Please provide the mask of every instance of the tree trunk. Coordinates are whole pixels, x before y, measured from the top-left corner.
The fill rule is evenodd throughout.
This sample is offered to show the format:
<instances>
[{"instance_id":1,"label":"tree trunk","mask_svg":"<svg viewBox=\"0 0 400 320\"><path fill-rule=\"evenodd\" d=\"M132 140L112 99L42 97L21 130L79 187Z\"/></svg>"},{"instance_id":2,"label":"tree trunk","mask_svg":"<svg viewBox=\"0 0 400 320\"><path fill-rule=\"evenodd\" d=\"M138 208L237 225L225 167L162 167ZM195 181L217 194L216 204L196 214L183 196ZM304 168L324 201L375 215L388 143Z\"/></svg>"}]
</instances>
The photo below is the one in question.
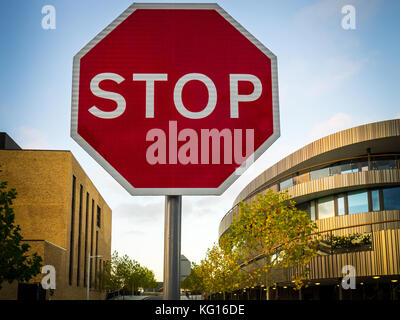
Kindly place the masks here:
<instances>
[{"instance_id":1,"label":"tree trunk","mask_svg":"<svg viewBox=\"0 0 400 320\"><path fill-rule=\"evenodd\" d=\"M269 286L266 286L266 300L270 300L270 290Z\"/></svg>"}]
</instances>

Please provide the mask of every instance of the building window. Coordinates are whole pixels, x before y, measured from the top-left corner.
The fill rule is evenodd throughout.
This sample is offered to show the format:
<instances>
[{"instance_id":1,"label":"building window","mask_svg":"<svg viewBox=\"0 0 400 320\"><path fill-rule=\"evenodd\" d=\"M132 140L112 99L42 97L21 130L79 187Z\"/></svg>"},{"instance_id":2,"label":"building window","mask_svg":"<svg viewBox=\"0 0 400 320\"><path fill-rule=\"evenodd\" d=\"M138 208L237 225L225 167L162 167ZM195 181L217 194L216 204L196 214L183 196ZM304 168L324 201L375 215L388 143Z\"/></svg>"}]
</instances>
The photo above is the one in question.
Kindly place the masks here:
<instances>
[{"instance_id":1,"label":"building window","mask_svg":"<svg viewBox=\"0 0 400 320\"><path fill-rule=\"evenodd\" d=\"M304 183L310 181L310 173L304 173L306 174L302 174L293 178L293 181L295 185L302 183Z\"/></svg>"},{"instance_id":2,"label":"building window","mask_svg":"<svg viewBox=\"0 0 400 320\"><path fill-rule=\"evenodd\" d=\"M353 162L354 163L350 162L352 163L349 163L341 165L341 174L344 174L358 172L358 164Z\"/></svg>"},{"instance_id":3,"label":"building window","mask_svg":"<svg viewBox=\"0 0 400 320\"><path fill-rule=\"evenodd\" d=\"M293 179L291 178L289 179L288 179L284 181L283 180L280 184L280 190L283 190L288 188L292 186L293 186Z\"/></svg>"},{"instance_id":4,"label":"building window","mask_svg":"<svg viewBox=\"0 0 400 320\"><path fill-rule=\"evenodd\" d=\"M369 170L368 161L364 161L359 163L359 167L361 172L364 172Z\"/></svg>"},{"instance_id":5,"label":"building window","mask_svg":"<svg viewBox=\"0 0 400 320\"><path fill-rule=\"evenodd\" d=\"M71 215L70 236L70 241L69 270L69 285L72 285L73 272L73 268L74 242L74 224L75 204L76 183L76 178L77 177L73 176L72 183L72 196L71 211Z\"/></svg>"},{"instance_id":6,"label":"building window","mask_svg":"<svg viewBox=\"0 0 400 320\"><path fill-rule=\"evenodd\" d=\"M397 187L393 188L387 188L383 189L383 202L384 210L396 210L400 209L400 187Z\"/></svg>"},{"instance_id":7,"label":"building window","mask_svg":"<svg viewBox=\"0 0 400 320\"><path fill-rule=\"evenodd\" d=\"M375 156L369 161L367 156L361 157L356 159L339 161L326 165L322 165L318 168L314 167L307 170L308 171L301 170L292 174L292 178L286 179L279 182L280 190L283 190L298 184L322 178L343 174L361 172L372 170L380 170L400 168L400 162L395 155L388 157L381 157Z\"/></svg>"},{"instance_id":8,"label":"building window","mask_svg":"<svg viewBox=\"0 0 400 320\"><path fill-rule=\"evenodd\" d=\"M339 216L344 215L345 215L345 194L339 194L337 198L337 202L338 214Z\"/></svg>"},{"instance_id":9,"label":"building window","mask_svg":"<svg viewBox=\"0 0 400 320\"><path fill-rule=\"evenodd\" d=\"M322 219L331 217L335 216L335 209L334 202L334 198L333 196L329 196L327 197L326 197L318 199L318 219Z\"/></svg>"},{"instance_id":10,"label":"building window","mask_svg":"<svg viewBox=\"0 0 400 320\"><path fill-rule=\"evenodd\" d=\"M97 225L100 229L101 223L101 210L99 206L97 206Z\"/></svg>"},{"instance_id":11,"label":"building window","mask_svg":"<svg viewBox=\"0 0 400 320\"><path fill-rule=\"evenodd\" d=\"M94 212L95 204L93 199L92 198L91 209L91 226L90 245L90 255L93 256L93 248L94 230ZM93 282L92 273L93 275L92 269L93 271L93 264L91 264L91 270L89 270L89 278L90 286L92 286Z\"/></svg>"},{"instance_id":12,"label":"building window","mask_svg":"<svg viewBox=\"0 0 400 320\"><path fill-rule=\"evenodd\" d=\"M316 214L315 201L311 201L310 204L310 217L312 221L316 220Z\"/></svg>"},{"instance_id":13,"label":"building window","mask_svg":"<svg viewBox=\"0 0 400 320\"><path fill-rule=\"evenodd\" d=\"M368 195L367 191L363 190L361 191L349 192L348 195L348 208L349 214L353 214L365 212L368 212Z\"/></svg>"},{"instance_id":14,"label":"building window","mask_svg":"<svg viewBox=\"0 0 400 320\"><path fill-rule=\"evenodd\" d=\"M87 276L88 278L87 271L87 262L88 256L87 258L88 246L88 234L89 230L88 226L89 222L89 194L87 191L86 196L86 203L85 212L86 216L85 221L85 232L84 259L84 285L86 288L87 280Z\"/></svg>"},{"instance_id":15,"label":"building window","mask_svg":"<svg viewBox=\"0 0 400 320\"><path fill-rule=\"evenodd\" d=\"M303 211L308 212L308 204L306 201L305 203L297 204L296 203L296 208L299 210Z\"/></svg>"},{"instance_id":16,"label":"building window","mask_svg":"<svg viewBox=\"0 0 400 320\"><path fill-rule=\"evenodd\" d=\"M373 160L371 163L372 170L381 170L392 169L396 169L396 160L394 159L376 159L378 160Z\"/></svg>"},{"instance_id":17,"label":"building window","mask_svg":"<svg viewBox=\"0 0 400 320\"><path fill-rule=\"evenodd\" d=\"M312 171L310 173L311 180L313 180L321 178L328 177L330 174L330 168L322 168L324 169L320 169Z\"/></svg>"},{"instance_id":18,"label":"building window","mask_svg":"<svg viewBox=\"0 0 400 320\"><path fill-rule=\"evenodd\" d=\"M82 211L83 191L83 187L84 186L80 185L79 204L79 212L78 231L78 241L77 264L77 286L81 285L80 284L80 275L81 255L81 240L82 220Z\"/></svg>"},{"instance_id":19,"label":"building window","mask_svg":"<svg viewBox=\"0 0 400 320\"><path fill-rule=\"evenodd\" d=\"M95 258L95 263L94 282L95 286L94 284L95 289L97 289L98 281L98 249L98 231L96 231L96 241L95 246L96 244L95 253L96 257Z\"/></svg>"},{"instance_id":20,"label":"building window","mask_svg":"<svg viewBox=\"0 0 400 320\"><path fill-rule=\"evenodd\" d=\"M371 211L390 210L400 210L400 187L389 188L366 190L359 190L351 192L332 195L296 205L297 209L307 212L311 220L322 219L337 216L342 216L348 214L366 213Z\"/></svg>"},{"instance_id":21,"label":"building window","mask_svg":"<svg viewBox=\"0 0 400 320\"><path fill-rule=\"evenodd\" d=\"M372 211L379 211L380 209L380 203L379 194L379 190L371 190L371 196L372 206L371 204Z\"/></svg>"}]
</instances>

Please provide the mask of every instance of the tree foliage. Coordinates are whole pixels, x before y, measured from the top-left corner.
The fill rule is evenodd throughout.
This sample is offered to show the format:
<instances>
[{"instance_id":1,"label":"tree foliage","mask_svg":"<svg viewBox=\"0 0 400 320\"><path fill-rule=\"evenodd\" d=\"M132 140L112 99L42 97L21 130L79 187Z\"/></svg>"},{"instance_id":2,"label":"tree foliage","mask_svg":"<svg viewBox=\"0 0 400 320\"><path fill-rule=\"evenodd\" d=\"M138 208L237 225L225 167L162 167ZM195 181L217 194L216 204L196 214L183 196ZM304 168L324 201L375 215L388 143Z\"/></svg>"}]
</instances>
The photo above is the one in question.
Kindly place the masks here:
<instances>
[{"instance_id":1,"label":"tree foliage","mask_svg":"<svg viewBox=\"0 0 400 320\"><path fill-rule=\"evenodd\" d=\"M130 291L136 291L140 288L154 288L157 284L153 271L141 265L136 261L131 259L126 255L120 257L118 252L114 251L112 255L111 261L106 261L102 275L103 279L103 285L106 290L111 291L123 290Z\"/></svg>"},{"instance_id":2,"label":"tree foliage","mask_svg":"<svg viewBox=\"0 0 400 320\"><path fill-rule=\"evenodd\" d=\"M7 190L7 182L0 182L0 289L3 281L7 281L10 283L15 280L18 281L28 281L40 272L42 258L35 253L31 255L26 254L31 246L25 243L22 243L23 239L20 233L20 226L15 224L15 215L12 207L13 201L16 197L17 193L15 189Z\"/></svg>"},{"instance_id":3,"label":"tree foliage","mask_svg":"<svg viewBox=\"0 0 400 320\"><path fill-rule=\"evenodd\" d=\"M276 194L269 189L266 193L260 194L251 202L240 202L239 211L234 218L228 232L224 237L223 245L225 250L234 253L240 263L245 286L264 285L267 289L267 299L268 297L268 289L272 284L271 272L279 268L293 268L298 271L292 279L297 289L301 288L303 281L306 277L308 272L306 265L316 255L318 242L313 235L318 227L309 218L307 213L297 209L287 192L283 192Z\"/></svg>"},{"instance_id":4,"label":"tree foliage","mask_svg":"<svg viewBox=\"0 0 400 320\"><path fill-rule=\"evenodd\" d=\"M200 269L200 265L196 264L197 263L192 262L190 275L184 279L181 283L181 288L189 290L193 293L203 293L205 289L205 286L203 281L203 277L201 276Z\"/></svg>"},{"instance_id":5,"label":"tree foliage","mask_svg":"<svg viewBox=\"0 0 400 320\"><path fill-rule=\"evenodd\" d=\"M240 267L234 252L228 252L216 243L212 248L207 251L206 258L201 261L198 272L203 281L204 291L206 294L219 293L223 294L224 300L227 292L231 292L239 288L239 271Z\"/></svg>"},{"instance_id":6,"label":"tree foliage","mask_svg":"<svg viewBox=\"0 0 400 320\"><path fill-rule=\"evenodd\" d=\"M187 279L189 283L197 283L205 294L221 293L232 292L236 290L256 287L265 288L267 300L269 296L269 289L274 283L279 275L278 270L284 268L292 268L295 272L292 281L297 289L301 288L308 272L306 265L317 254L318 240L314 236L317 226L309 218L307 213L296 208L295 203L286 192L275 194L271 190L259 195L251 202L241 202L231 225L228 230L212 248L208 250L206 256L197 267L192 269L193 278Z\"/></svg>"}]
</instances>

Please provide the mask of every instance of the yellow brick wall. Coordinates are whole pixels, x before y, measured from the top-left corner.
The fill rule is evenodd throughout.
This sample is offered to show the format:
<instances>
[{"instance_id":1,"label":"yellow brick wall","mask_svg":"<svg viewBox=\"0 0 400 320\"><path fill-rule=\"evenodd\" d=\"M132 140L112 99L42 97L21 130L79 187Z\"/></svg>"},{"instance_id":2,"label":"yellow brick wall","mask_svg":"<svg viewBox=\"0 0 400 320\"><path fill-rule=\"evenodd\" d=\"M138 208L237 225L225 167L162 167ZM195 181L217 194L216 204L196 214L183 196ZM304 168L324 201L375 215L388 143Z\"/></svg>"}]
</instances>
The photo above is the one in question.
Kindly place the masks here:
<instances>
[{"instance_id":1,"label":"yellow brick wall","mask_svg":"<svg viewBox=\"0 0 400 320\"><path fill-rule=\"evenodd\" d=\"M8 187L16 189L18 193L17 198L14 203L14 211L16 214L16 223L23 226L21 232L24 239L43 240L47 240L55 244L65 248L67 243L67 236L66 231L69 206L68 202L70 190L69 185L70 178L69 175L70 152L48 151L28 151L0 150L0 181L8 181Z\"/></svg>"},{"instance_id":2,"label":"yellow brick wall","mask_svg":"<svg viewBox=\"0 0 400 320\"><path fill-rule=\"evenodd\" d=\"M102 261L110 259L111 251L111 210L82 168L69 151L10 150L0 150L0 181L8 181L8 187L17 189L18 194L13 206L16 217L16 223L20 225L23 238L27 240L44 240L49 241L39 251L44 257L44 264L50 264L56 266L57 276L57 289L52 299L86 299L86 280L84 283L84 276L87 265L87 256L90 252L92 215L92 199L94 203L93 256L96 252L96 230L99 234L97 254L103 255ZM72 187L72 176L76 177L74 223L73 229L74 234L72 286L69 283L70 243L71 225ZM79 283L77 278L78 268L78 250L80 185L83 186L81 220L81 240L80 244ZM85 257L86 205L86 194L89 193L87 252ZM104 299L105 293L96 290L90 293L92 298ZM101 224L100 228L96 226L97 206L101 207ZM5 296L3 288L0 292L0 299ZM92 272L94 272L95 259L92 259Z\"/></svg>"}]
</instances>

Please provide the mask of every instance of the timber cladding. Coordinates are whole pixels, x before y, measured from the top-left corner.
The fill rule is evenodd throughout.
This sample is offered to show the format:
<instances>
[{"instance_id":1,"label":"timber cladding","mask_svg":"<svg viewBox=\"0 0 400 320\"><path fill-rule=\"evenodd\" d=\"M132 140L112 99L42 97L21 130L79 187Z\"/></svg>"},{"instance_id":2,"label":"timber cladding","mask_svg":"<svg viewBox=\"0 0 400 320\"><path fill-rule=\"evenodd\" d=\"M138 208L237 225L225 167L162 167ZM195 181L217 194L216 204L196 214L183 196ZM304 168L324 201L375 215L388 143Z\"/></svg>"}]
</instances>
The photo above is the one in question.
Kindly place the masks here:
<instances>
[{"instance_id":1,"label":"timber cladding","mask_svg":"<svg viewBox=\"0 0 400 320\"><path fill-rule=\"evenodd\" d=\"M282 188L287 191L293 200L300 205L308 205L307 210L311 217L311 207L313 206L318 230L325 238L332 241L332 237L347 237L358 233L370 236L371 243L370 247L357 250L340 249L335 252L328 243L328 252L320 251L319 256L313 259L309 265L310 269L309 280L328 281L334 281L343 277L342 266L351 265L355 267L357 277L389 276L400 276L400 208L396 207L384 210L382 203L382 190L400 186L400 118L360 126L335 133L313 142L293 153L266 170L246 186L235 199L232 209L224 216L219 225L219 236L223 235L229 228L235 214L238 210L237 205L240 201L251 202L259 194L271 189L276 193ZM332 174L304 178L307 174L322 168L334 168L350 161L357 163L366 162L365 168L357 168L356 172L345 170ZM357 192L364 193L368 198L368 207L362 210L370 212L354 213L349 211L348 196ZM334 204L334 216L318 220L318 202L324 197ZM371 157L390 158L395 165L388 167L371 167ZM290 283L296 269L286 269L284 279L275 281ZM373 189L380 197L378 208L372 208L372 193ZM338 213L338 195L345 197L343 212ZM285 183L291 179L293 183Z\"/></svg>"},{"instance_id":2,"label":"timber cladding","mask_svg":"<svg viewBox=\"0 0 400 320\"><path fill-rule=\"evenodd\" d=\"M292 168L300 169L303 162L305 167L307 162L311 159L321 157L325 154L329 153L333 158L336 151L347 148L348 152L353 148L355 149L357 145L364 143L367 145L372 142L374 145L382 140L386 139L391 142L395 142L400 144L400 119L390 120L363 125L335 133L315 141L300 149L285 158L266 170L246 186L240 193L234 201L234 205L246 198L262 186L267 185L276 178L294 169ZM347 152L347 156L353 155Z\"/></svg>"}]
</instances>

